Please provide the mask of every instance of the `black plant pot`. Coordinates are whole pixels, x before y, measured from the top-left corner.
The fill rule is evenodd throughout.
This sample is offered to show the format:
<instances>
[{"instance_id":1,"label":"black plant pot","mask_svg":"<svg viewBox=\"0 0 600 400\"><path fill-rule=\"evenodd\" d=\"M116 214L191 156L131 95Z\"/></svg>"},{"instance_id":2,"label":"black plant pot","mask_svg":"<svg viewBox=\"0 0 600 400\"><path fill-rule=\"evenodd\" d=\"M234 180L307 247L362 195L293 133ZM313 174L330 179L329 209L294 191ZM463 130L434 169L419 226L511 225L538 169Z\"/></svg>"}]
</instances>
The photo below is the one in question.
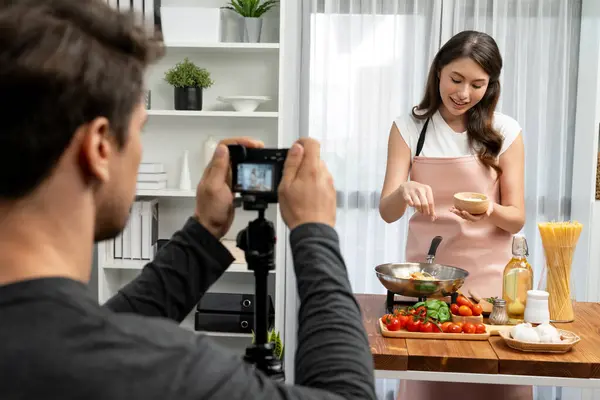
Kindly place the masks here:
<instances>
[{"instance_id":1,"label":"black plant pot","mask_svg":"<svg viewBox=\"0 0 600 400\"><path fill-rule=\"evenodd\" d=\"M203 98L202 96L203 90L201 87L174 87L174 104L176 110L202 110L202 106Z\"/></svg>"}]
</instances>

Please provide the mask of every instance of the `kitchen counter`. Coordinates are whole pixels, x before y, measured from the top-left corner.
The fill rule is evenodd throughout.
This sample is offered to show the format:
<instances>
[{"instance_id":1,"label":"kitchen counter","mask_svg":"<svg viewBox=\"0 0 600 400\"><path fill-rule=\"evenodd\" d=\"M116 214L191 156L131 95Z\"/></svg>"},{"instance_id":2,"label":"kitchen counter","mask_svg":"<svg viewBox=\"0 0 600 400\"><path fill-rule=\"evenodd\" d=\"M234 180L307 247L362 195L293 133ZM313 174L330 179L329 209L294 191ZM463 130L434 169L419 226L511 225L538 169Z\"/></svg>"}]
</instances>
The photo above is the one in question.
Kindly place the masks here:
<instances>
[{"instance_id":1,"label":"kitchen counter","mask_svg":"<svg viewBox=\"0 0 600 400\"><path fill-rule=\"evenodd\" d=\"M509 348L500 336L493 336L487 341L442 340L420 339L388 338L382 336L378 324L378 319L385 314L385 295L356 294L356 297L361 307L363 321L371 347L377 378L462 382L468 382L546 386L600 387L600 303L576 303L574 307L576 316L574 323L554 324L557 328L571 331L580 336L581 340L570 352L564 354L526 353Z\"/></svg>"}]
</instances>

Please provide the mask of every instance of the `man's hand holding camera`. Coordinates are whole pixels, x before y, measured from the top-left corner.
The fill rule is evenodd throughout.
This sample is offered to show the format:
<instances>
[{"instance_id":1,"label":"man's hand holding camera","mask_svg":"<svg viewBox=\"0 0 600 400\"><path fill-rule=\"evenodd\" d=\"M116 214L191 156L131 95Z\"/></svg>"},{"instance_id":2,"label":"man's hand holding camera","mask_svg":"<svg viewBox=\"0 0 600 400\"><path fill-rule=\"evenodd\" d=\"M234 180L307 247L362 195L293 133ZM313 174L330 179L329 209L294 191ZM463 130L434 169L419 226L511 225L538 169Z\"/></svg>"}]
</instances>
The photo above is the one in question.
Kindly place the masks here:
<instances>
[{"instance_id":1,"label":"man's hand holding camera","mask_svg":"<svg viewBox=\"0 0 600 400\"><path fill-rule=\"evenodd\" d=\"M336 195L332 177L324 163L320 158L320 143L313 139L301 139L290 148L284 167L283 176L279 188L280 205L282 217L290 230L304 223L322 223L334 227L336 214Z\"/></svg>"},{"instance_id":2,"label":"man's hand holding camera","mask_svg":"<svg viewBox=\"0 0 600 400\"><path fill-rule=\"evenodd\" d=\"M231 174L229 153L227 145L233 144L237 144L252 148L264 148L263 142L245 137L227 139L221 141L217 147L210 163L205 170L197 189L196 198L195 218L208 230L216 237L220 239L225 235L230 228L234 217L234 207L233 202L234 196L231 190Z\"/></svg>"},{"instance_id":3,"label":"man's hand holding camera","mask_svg":"<svg viewBox=\"0 0 600 400\"><path fill-rule=\"evenodd\" d=\"M332 178L326 166L320 158L320 145L316 140L306 138L298 141L289 150L283 169L283 175L278 191L282 217L290 230L304 223L322 223L333 227L335 223L336 207L336 197ZM264 143L250 138L233 138L221 141L197 188L195 218L217 238L223 237L230 228L234 217L233 193L231 189L231 173L229 152L226 145L237 144L250 148L264 148Z\"/></svg>"}]
</instances>

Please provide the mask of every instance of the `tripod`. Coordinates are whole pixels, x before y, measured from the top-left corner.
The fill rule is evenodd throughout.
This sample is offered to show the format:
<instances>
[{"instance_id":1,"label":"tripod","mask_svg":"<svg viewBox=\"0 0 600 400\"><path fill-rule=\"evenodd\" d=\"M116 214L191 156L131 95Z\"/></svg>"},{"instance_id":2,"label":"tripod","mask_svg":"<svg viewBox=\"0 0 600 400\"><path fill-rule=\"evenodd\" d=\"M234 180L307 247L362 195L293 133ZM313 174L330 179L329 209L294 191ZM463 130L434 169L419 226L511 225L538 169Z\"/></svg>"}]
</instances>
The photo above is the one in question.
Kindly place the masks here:
<instances>
[{"instance_id":1,"label":"tripod","mask_svg":"<svg viewBox=\"0 0 600 400\"><path fill-rule=\"evenodd\" d=\"M255 333L255 342L246 349L244 361L254 365L265 373L272 379L278 381L284 381L283 363L275 355L275 347L273 343L267 341L268 317L269 313L267 284L269 271L275 268L274 258L275 232L273 224L264 217L267 206L266 202L258 200L253 196L243 198L244 209L258 211L259 215L257 219L249 222L248 226L238 233L236 240L237 247L244 251L249 270L254 271L255 283L254 325Z\"/></svg>"}]
</instances>

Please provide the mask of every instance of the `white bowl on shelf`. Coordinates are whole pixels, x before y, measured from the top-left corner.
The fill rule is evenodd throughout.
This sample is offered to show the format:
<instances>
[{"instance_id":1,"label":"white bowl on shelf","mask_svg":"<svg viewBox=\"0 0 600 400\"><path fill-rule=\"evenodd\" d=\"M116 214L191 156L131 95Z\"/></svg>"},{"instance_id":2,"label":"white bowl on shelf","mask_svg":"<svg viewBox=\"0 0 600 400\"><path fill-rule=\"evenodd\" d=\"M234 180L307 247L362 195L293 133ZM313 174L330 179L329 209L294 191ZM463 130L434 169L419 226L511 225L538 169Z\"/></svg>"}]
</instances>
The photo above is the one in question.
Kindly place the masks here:
<instances>
[{"instance_id":1,"label":"white bowl on shelf","mask_svg":"<svg viewBox=\"0 0 600 400\"><path fill-rule=\"evenodd\" d=\"M231 104L236 111L241 112L252 112L256 110L259 105L271 100L271 98L267 96L218 96L217 100L227 104Z\"/></svg>"}]
</instances>

